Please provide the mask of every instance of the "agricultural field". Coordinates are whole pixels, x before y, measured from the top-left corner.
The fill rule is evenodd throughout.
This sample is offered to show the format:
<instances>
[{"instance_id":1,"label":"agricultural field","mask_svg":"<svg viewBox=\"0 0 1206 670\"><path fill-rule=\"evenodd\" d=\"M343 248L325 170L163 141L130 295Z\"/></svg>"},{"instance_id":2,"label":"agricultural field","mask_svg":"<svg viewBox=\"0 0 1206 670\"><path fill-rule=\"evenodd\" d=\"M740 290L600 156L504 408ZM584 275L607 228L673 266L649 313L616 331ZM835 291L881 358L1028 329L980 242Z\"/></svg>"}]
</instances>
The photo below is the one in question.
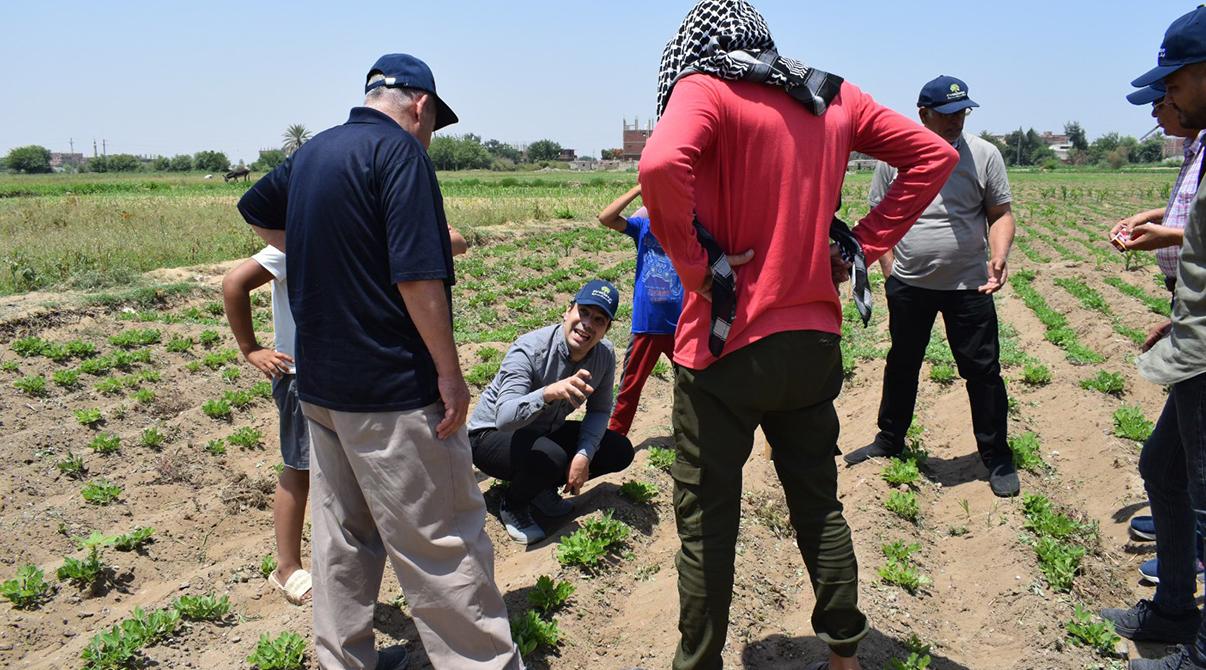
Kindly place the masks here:
<instances>
[{"instance_id":1,"label":"agricultural field","mask_svg":"<svg viewBox=\"0 0 1206 670\"><path fill-rule=\"evenodd\" d=\"M224 320L219 283L225 270L260 247L233 209L245 186L191 176L0 178L0 454L7 464L0 489L0 666L20 668L110 668L150 662L166 668L310 667L310 606L290 606L264 582L273 551L271 497L279 462L275 408L262 377L240 359ZM1072 670L1125 667L1122 655L1163 651L1122 646L1096 618L1096 610L1151 596L1135 570L1155 549L1127 539L1127 521L1146 510L1137 452L1164 402L1164 391L1139 378L1132 363L1145 330L1168 311L1151 254L1120 255L1103 234L1121 216L1164 204L1174 172L1127 173L1016 173L1011 176L1020 228L1008 286L997 298L1011 411L1010 436L1025 495L1008 501L992 497L975 449L966 398L939 325L926 358L909 452L903 458L841 467L841 490L861 566L861 602L874 628L859 649L864 667L949 670ZM677 639L676 537L672 501L671 368L661 364L646 388L631 436L640 451L629 470L591 482L575 501L577 513L533 548L511 543L494 515L486 519L514 630L531 668L668 667ZM456 260L455 331L468 381L480 392L515 335L557 320L574 292L587 278L605 277L628 293L635 264L629 238L597 226L594 214L633 183L635 174L442 174L449 221L473 242L469 254ZM825 653L809 622L813 597L762 436L743 473L745 492L726 667L795 668ZM850 307L842 336L847 383L837 405L843 423L842 450L857 448L872 439L888 336L881 277L875 271L877 298L872 326L864 330ZM430 667L397 581L388 574L375 612L379 646L407 643L414 668ZM846 180L843 217L853 222L866 210L868 173ZM252 301L262 343L272 339L267 289ZM626 304L610 336L620 351L628 342ZM497 513L497 491L480 476L491 514Z\"/></svg>"}]
</instances>

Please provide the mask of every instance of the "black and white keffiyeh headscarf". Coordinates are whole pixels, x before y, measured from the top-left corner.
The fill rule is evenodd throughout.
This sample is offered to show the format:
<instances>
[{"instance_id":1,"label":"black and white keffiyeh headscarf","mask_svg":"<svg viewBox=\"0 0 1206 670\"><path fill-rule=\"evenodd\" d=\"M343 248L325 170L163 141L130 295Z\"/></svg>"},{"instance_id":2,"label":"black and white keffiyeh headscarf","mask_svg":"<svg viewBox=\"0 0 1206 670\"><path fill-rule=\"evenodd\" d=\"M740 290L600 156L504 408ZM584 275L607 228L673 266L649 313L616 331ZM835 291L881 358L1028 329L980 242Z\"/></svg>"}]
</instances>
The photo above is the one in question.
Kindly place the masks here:
<instances>
[{"instance_id":1,"label":"black and white keffiyeh headscarf","mask_svg":"<svg viewBox=\"0 0 1206 670\"><path fill-rule=\"evenodd\" d=\"M687 74L702 73L730 80L754 80L781 87L816 115L822 115L840 89L843 78L806 66L798 61L779 56L765 21L755 8L744 0L701 0L685 17L677 33L666 45L659 69L657 111L659 118L664 111L675 83Z\"/></svg>"},{"instance_id":2,"label":"black and white keffiyeh headscarf","mask_svg":"<svg viewBox=\"0 0 1206 670\"><path fill-rule=\"evenodd\" d=\"M705 74L724 79L754 81L782 88L817 117L823 115L840 90L843 78L806 66L798 61L779 56L764 18L746 0L700 0L684 19L677 33L666 45L659 68L657 116L662 117L676 82L689 74ZM707 254L712 276L712 313L709 348L713 356L720 357L736 313L735 276L720 245L697 219L694 224L697 238ZM835 216L828 231L843 259L852 264L852 283L854 302L865 327L869 322L871 313L871 295L864 252L848 226Z\"/></svg>"}]
</instances>

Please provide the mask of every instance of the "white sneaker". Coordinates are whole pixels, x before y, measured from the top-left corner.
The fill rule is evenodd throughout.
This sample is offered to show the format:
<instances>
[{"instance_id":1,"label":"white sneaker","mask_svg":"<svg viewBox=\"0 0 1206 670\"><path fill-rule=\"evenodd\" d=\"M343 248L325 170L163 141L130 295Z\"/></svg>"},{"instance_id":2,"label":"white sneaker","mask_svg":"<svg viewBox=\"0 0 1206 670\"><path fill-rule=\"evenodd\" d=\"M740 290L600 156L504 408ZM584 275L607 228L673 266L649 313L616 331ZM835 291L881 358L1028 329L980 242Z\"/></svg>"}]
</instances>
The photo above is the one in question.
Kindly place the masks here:
<instances>
[{"instance_id":1,"label":"white sneaker","mask_svg":"<svg viewBox=\"0 0 1206 670\"><path fill-rule=\"evenodd\" d=\"M504 498L500 506L500 517L510 537L519 543L527 545L538 542L546 537L546 533L531 517L529 509L526 505L521 508L511 509Z\"/></svg>"},{"instance_id":2,"label":"white sneaker","mask_svg":"<svg viewBox=\"0 0 1206 670\"><path fill-rule=\"evenodd\" d=\"M534 497L530 504L542 514L548 517L560 517L568 515L572 513L574 509L573 504L560 496L555 488L550 488L542 491Z\"/></svg>"}]
</instances>

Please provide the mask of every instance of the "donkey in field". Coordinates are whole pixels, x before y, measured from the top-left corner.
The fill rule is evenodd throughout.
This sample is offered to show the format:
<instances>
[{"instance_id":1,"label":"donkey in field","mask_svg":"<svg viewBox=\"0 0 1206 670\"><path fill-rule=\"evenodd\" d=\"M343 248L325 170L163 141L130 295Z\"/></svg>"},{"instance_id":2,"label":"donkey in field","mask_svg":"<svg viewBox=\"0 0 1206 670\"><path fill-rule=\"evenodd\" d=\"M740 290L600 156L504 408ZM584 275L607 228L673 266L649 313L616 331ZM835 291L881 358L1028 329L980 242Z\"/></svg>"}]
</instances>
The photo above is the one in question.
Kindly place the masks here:
<instances>
[{"instance_id":1,"label":"donkey in field","mask_svg":"<svg viewBox=\"0 0 1206 670\"><path fill-rule=\"evenodd\" d=\"M241 176L244 181L249 181L249 177L251 170L245 166L241 166L231 170L224 175L224 181L228 183L232 180L238 180Z\"/></svg>"}]
</instances>

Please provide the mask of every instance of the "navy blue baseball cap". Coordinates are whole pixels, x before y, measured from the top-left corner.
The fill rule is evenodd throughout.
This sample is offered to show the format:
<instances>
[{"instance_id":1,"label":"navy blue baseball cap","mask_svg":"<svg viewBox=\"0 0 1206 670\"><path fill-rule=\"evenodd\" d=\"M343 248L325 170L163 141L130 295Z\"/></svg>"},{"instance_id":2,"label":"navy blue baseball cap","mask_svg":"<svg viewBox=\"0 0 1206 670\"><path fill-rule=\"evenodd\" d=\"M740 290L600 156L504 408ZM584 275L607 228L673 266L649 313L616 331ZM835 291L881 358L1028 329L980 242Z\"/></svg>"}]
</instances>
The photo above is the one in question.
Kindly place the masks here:
<instances>
[{"instance_id":1,"label":"navy blue baseball cap","mask_svg":"<svg viewBox=\"0 0 1206 670\"><path fill-rule=\"evenodd\" d=\"M1161 87L1156 85L1150 85L1129 94L1126 97L1129 102L1135 105L1144 105L1155 102L1164 98L1166 94L1165 90Z\"/></svg>"},{"instance_id":2,"label":"navy blue baseball cap","mask_svg":"<svg viewBox=\"0 0 1206 670\"><path fill-rule=\"evenodd\" d=\"M438 95L433 75L429 67L421 60L408 54L388 54L379 58L374 64L366 77L365 93L382 86L423 90L432 95L437 105L435 130L459 122L458 117L453 111ZM367 80L379 73L386 78L370 84Z\"/></svg>"},{"instance_id":3,"label":"navy blue baseball cap","mask_svg":"<svg viewBox=\"0 0 1206 670\"><path fill-rule=\"evenodd\" d=\"M1206 7L1200 7L1176 19L1167 30L1158 53L1157 66L1131 82L1132 86L1143 87L1161 81L1183 66L1206 61Z\"/></svg>"},{"instance_id":4,"label":"navy blue baseball cap","mask_svg":"<svg viewBox=\"0 0 1206 670\"><path fill-rule=\"evenodd\" d=\"M948 114L980 106L968 97L968 88L965 82L957 78L945 75L941 75L925 84L920 93L918 101L918 107L929 108L940 114Z\"/></svg>"},{"instance_id":5,"label":"navy blue baseball cap","mask_svg":"<svg viewBox=\"0 0 1206 670\"><path fill-rule=\"evenodd\" d=\"M610 319L614 320L619 306L620 296L618 289L608 281L597 279L589 282L580 289L575 298L575 303L581 305L589 305L599 307L607 313Z\"/></svg>"}]
</instances>

